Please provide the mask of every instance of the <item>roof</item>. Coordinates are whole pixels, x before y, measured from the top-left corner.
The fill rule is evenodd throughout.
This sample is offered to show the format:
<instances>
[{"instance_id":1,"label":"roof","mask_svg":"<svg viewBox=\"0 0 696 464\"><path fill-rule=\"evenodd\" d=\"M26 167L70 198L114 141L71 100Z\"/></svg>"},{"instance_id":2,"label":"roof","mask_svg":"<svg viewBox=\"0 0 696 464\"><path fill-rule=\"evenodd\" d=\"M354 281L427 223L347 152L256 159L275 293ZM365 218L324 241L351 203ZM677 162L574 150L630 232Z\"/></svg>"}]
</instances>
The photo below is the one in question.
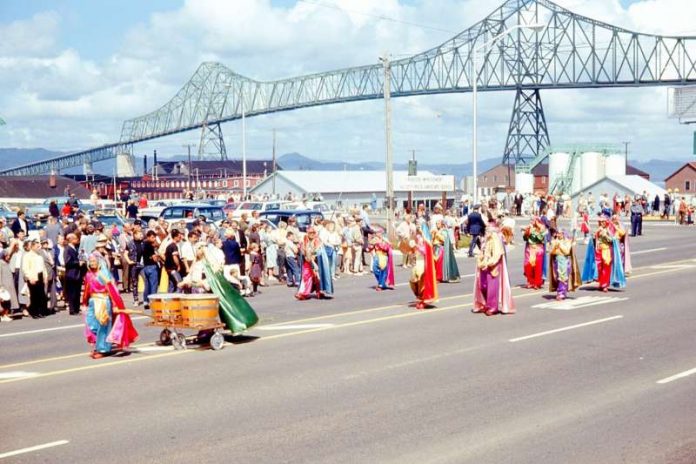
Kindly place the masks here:
<instances>
[{"instance_id":1,"label":"roof","mask_svg":"<svg viewBox=\"0 0 696 464\"><path fill-rule=\"evenodd\" d=\"M532 169L532 174L535 176L548 176L549 174L549 167L548 163L542 163L544 164L539 164Z\"/></svg>"},{"instance_id":2,"label":"roof","mask_svg":"<svg viewBox=\"0 0 696 464\"><path fill-rule=\"evenodd\" d=\"M605 177L583 189L575 193L572 197L575 197L582 193L593 190L598 185L603 182L607 181L612 184L628 193L632 196L646 192L650 198L654 197L656 195L662 196L667 193L666 190L641 176L637 175L627 175L623 176L609 176ZM613 192L606 192L610 194Z\"/></svg>"},{"instance_id":3,"label":"roof","mask_svg":"<svg viewBox=\"0 0 696 464\"><path fill-rule=\"evenodd\" d=\"M294 185L300 192L309 193L339 193L343 192L360 193L377 193L386 191L386 180L385 171L278 171L275 175ZM408 171L393 171L394 184L404 184L408 175ZM270 176L255 187L252 191L259 188L274 177ZM419 175L428 176L434 175L427 171L419 171Z\"/></svg>"},{"instance_id":4,"label":"roof","mask_svg":"<svg viewBox=\"0 0 696 464\"><path fill-rule=\"evenodd\" d=\"M43 198L63 196L66 187L69 187L70 193L74 193L77 198L86 199L90 197L90 191L80 184L72 179L60 176L56 176L56 187L52 189L49 185L49 180L50 176L3 176L0 180L0 198Z\"/></svg>"},{"instance_id":5,"label":"roof","mask_svg":"<svg viewBox=\"0 0 696 464\"><path fill-rule=\"evenodd\" d=\"M203 176L214 174L220 175L221 171L226 171L229 176L236 173L241 174L243 170L243 164L241 160L191 160L191 169L194 174L198 168L198 174ZM178 175L188 173L188 161L158 161L157 165L159 175ZM261 174L272 170L273 160L255 160L246 160L246 168L249 175ZM280 168L277 164L275 169L279 170Z\"/></svg>"},{"instance_id":6,"label":"roof","mask_svg":"<svg viewBox=\"0 0 696 464\"><path fill-rule=\"evenodd\" d=\"M695 172L696 170L696 162L687 162L673 173L664 179L667 181L683 170L683 169L687 167L691 167Z\"/></svg>"},{"instance_id":7,"label":"roof","mask_svg":"<svg viewBox=\"0 0 696 464\"><path fill-rule=\"evenodd\" d=\"M629 164L626 169L626 175L637 175L642 177L649 178L650 174Z\"/></svg>"}]
</instances>

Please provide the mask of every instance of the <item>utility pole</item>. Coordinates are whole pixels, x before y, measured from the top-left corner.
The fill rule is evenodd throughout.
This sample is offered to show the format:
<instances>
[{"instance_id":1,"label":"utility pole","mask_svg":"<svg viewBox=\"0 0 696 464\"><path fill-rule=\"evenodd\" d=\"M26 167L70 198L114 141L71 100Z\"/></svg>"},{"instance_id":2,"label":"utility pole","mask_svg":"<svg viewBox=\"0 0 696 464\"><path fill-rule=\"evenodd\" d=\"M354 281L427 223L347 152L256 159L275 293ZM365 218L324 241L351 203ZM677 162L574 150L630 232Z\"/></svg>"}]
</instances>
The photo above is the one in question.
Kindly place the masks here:
<instances>
[{"instance_id":1,"label":"utility pole","mask_svg":"<svg viewBox=\"0 0 696 464\"><path fill-rule=\"evenodd\" d=\"M188 167L187 172L188 170L187 183L187 190L192 193L192 188L191 181L192 183L191 174L192 167L191 152L191 148L195 145L191 144L184 144L183 146L187 148L188 154Z\"/></svg>"},{"instance_id":2,"label":"utility pole","mask_svg":"<svg viewBox=\"0 0 696 464\"><path fill-rule=\"evenodd\" d=\"M246 153L246 125L245 110L243 89L240 84L240 94L239 92L241 110L242 128L242 163L243 197L243 201L246 201L247 193L247 176Z\"/></svg>"},{"instance_id":3,"label":"utility pole","mask_svg":"<svg viewBox=\"0 0 696 464\"><path fill-rule=\"evenodd\" d=\"M276 130L274 127L273 132L273 136L272 159L272 192L274 199L276 194L276 162Z\"/></svg>"},{"instance_id":4,"label":"utility pole","mask_svg":"<svg viewBox=\"0 0 696 464\"><path fill-rule=\"evenodd\" d=\"M388 53L380 58L384 68L384 90L385 112L385 130L386 152L385 160L386 186L387 216L387 239L391 240L393 229L393 225L394 213L393 208L394 198L393 175L392 143L391 110L391 65Z\"/></svg>"}]
</instances>

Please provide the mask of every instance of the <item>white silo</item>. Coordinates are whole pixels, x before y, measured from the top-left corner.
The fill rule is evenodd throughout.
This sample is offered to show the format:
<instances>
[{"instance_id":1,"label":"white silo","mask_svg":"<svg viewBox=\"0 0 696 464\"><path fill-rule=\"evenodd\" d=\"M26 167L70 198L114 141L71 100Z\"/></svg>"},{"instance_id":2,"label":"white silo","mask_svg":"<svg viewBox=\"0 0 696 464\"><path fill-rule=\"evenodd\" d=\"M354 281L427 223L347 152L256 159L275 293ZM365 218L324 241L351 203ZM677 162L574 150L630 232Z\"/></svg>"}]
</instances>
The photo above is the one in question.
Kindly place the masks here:
<instances>
[{"instance_id":1,"label":"white silo","mask_svg":"<svg viewBox=\"0 0 696 464\"><path fill-rule=\"evenodd\" d=\"M598 181L604 177L604 156L598 152L584 152L581 156L581 188L583 189Z\"/></svg>"},{"instance_id":2,"label":"white silo","mask_svg":"<svg viewBox=\"0 0 696 464\"><path fill-rule=\"evenodd\" d=\"M555 185L558 178L566 175L569 166L570 158L570 154L565 152L554 152L549 155L549 189Z\"/></svg>"},{"instance_id":3,"label":"white silo","mask_svg":"<svg viewBox=\"0 0 696 464\"><path fill-rule=\"evenodd\" d=\"M534 190L534 178L533 174L529 173L520 172L515 174L515 190L522 194L532 194Z\"/></svg>"},{"instance_id":4,"label":"white silo","mask_svg":"<svg viewBox=\"0 0 696 464\"><path fill-rule=\"evenodd\" d=\"M575 152L572 156L570 163L572 167L572 172L570 173L571 181L569 191L566 191L567 194L572 195L581 190L582 186L582 176L581 153Z\"/></svg>"},{"instance_id":5,"label":"white silo","mask_svg":"<svg viewBox=\"0 0 696 464\"><path fill-rule=\"evenodd\" d=\"M605 175L609 177L622 176L626 176L626 162L625 155L621 154L611 154L606 156L604 166Z\"/></svg>"}]
</instances>

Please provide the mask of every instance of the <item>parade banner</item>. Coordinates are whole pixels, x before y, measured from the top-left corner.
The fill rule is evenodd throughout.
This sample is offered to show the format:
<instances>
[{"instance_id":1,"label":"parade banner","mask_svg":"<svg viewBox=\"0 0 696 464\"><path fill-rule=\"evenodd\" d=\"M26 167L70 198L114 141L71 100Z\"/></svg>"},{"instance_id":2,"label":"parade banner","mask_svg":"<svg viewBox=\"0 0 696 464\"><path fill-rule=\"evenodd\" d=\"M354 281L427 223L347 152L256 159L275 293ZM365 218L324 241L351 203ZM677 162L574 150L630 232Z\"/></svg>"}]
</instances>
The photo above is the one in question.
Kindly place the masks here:
<instances>
[{"instance_id":1,"label":"parade banner","mask_svg":"<svg viewBox=\"0 0 696 464\"><path fill-rule=\"evenodd\" d=\"M395 179L394 191L432 192L442 192L455 190L455 178L451 175L419 175L415 176L406 176L402 178Z\"/></svg>"}]
</instances>

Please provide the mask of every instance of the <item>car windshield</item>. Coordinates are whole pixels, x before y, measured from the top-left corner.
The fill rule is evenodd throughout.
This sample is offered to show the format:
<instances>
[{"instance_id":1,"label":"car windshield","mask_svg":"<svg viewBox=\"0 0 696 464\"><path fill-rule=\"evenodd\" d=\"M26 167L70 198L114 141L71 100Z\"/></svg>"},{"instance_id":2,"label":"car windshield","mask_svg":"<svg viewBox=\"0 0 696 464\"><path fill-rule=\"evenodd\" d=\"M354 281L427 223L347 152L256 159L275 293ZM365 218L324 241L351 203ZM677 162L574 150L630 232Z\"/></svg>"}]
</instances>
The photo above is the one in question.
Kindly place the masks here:
<instances>
[{"instance_id":1,"label":"car windshield","mask_svg":"<svg viewBox=\"0 0 696 464\"><path fill-rule=\"evenodd\" d=\"M242 210L261 210L262 208L262 203L248 202L240 205L239 209Z\"/></svg>"}]
</instances>

